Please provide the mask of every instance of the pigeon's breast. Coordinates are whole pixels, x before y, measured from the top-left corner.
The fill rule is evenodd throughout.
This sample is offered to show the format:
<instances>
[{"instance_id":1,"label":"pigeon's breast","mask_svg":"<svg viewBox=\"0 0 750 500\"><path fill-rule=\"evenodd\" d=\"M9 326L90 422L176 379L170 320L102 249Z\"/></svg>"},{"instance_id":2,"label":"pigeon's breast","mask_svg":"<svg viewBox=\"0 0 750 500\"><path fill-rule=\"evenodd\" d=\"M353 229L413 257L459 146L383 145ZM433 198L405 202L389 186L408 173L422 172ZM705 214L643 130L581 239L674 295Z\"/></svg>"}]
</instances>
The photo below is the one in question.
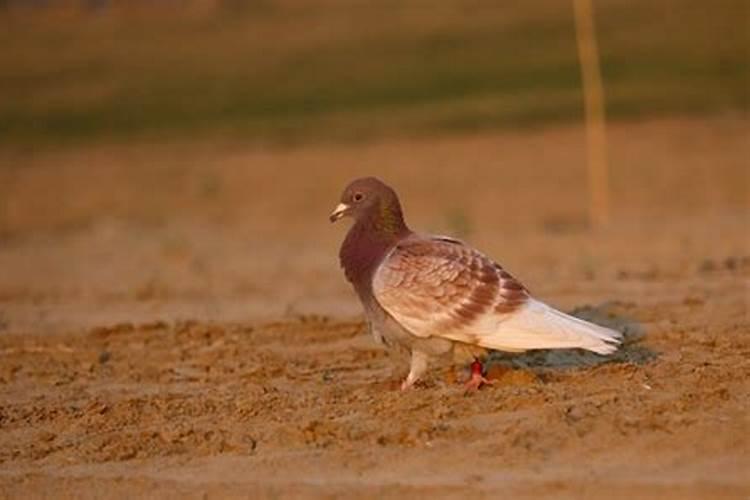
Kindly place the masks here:
<instances>
[{"instance_id":1,"label":"pigeon's breast","mask_svg":"<svg viewBox=\"0 0 750 500\"><path fill-rule=\"evenodd\" d=\"M363 295L372 295L372 278L379 265L396 243L379 237L357 223L349 232L341 247L339 254L340 261L348 281L352 283L360 297L364 299Z\"/></svg>"}]
</instances>

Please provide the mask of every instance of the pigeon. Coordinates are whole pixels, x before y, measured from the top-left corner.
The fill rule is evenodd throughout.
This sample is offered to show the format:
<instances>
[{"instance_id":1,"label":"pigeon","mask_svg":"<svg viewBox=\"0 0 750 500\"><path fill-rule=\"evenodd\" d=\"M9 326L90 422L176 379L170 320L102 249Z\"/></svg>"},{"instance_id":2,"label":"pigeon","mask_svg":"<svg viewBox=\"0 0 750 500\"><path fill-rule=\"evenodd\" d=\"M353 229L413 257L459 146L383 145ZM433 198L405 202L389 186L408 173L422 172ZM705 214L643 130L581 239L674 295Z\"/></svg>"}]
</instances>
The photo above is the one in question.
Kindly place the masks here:
<instances>
[{"instance_id":1,"label":"pigeon","mask_svg":"<svg viewBox=\"0 0 750 500\"><path fill-rule=\"evenodd\" d=\"M604 356L615 352L622 339L621 333L563 313L532 297L526 287L492 259L458 239L449 237L417 234L406 225L400 201L395 191L376 177L354 179L345 189L338 205L329 217L332 223L349 216L354 220L340 248L340 262L346 276L361 302L370 332L379 343L404 349L410 353L410 371L400 387L404 390L411 388L426 373L430 359L453 355L455 360L473 360L467 389L477 389L486 383L480 358L491 350L515 352L537 349L562 349L581 348Z\"/></svg>"}]
</instances>

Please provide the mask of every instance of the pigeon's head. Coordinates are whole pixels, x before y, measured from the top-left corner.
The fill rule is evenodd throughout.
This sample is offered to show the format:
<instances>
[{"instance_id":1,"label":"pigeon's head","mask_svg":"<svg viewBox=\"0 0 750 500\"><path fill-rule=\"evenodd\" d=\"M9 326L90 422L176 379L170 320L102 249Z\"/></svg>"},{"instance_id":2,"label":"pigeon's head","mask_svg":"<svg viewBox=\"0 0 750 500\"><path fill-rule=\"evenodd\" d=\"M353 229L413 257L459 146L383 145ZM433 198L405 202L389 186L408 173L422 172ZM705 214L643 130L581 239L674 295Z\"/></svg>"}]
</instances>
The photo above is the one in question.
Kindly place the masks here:
<instances>
[{"instance_id":1,"label":"pigeon's head","mask_svg":"<svg viewBox=\"0 0 750 500\"><path fill-rule=\"evenodd\" d=\"M344 217L350 216L356 220L368 218L393 218L402 219L400 204L397 195L393 189L375 177L366 177L354 180L346 187L341 197L340 202L330 216L330 221L335 222Z\"/></svg>"}]
</instances>

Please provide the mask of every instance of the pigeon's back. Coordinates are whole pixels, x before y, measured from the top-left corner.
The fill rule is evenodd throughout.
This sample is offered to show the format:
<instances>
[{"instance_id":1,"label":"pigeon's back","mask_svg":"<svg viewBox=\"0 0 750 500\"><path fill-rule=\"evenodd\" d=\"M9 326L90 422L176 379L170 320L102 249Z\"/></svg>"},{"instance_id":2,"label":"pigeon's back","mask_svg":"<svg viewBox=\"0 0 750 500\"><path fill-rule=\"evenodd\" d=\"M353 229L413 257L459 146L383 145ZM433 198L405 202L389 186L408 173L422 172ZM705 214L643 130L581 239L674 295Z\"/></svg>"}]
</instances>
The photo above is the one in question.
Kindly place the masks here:
<instances>
[{"instance_id":1,"label":"pigeon's back","mask_svg":"<svg viewBox=\"0 0 750 500\"><path fill-rule=\"evenodd\" d=\"M481 253L457 240L441 237L425 237L415 235L399 243L383 260L374 275L372 284L373 294L379 305L406 330L418 337L439 337L486 348L513 352L532 349L581 348L604 354L614 352L621 336L618 332L569 316L531 297L527 289L499 265Z\"/></svg>"}]
</instances>

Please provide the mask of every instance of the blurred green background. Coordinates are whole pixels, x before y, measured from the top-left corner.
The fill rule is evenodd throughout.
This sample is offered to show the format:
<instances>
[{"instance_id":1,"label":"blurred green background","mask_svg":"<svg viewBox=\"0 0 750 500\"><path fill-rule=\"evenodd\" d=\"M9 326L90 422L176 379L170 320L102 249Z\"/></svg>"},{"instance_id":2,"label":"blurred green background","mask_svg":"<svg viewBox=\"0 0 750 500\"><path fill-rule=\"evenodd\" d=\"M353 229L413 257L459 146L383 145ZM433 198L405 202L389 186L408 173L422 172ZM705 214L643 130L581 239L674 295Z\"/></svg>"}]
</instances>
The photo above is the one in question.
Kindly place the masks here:
<instances>
[{"instance_id":1,"label":"blurred green background","mask_svg":"<svg viewBox=\"0 0 750 500\"><path fill-rule=\"evenodd\" d=\"M325 0L306 2L288 0L133 2L71 2L0 0L0 146L55 146L105 140L231 136L244 140L274 143L369 139L389 135L420 134L468 129L525 127L582 119L582 100L571 1L540 0L532 2L458 1ZM748 113L748 2L742 0L601 0L594 2L609 118L630 119L669 115Z\"/></svg>"}]
</instances>

